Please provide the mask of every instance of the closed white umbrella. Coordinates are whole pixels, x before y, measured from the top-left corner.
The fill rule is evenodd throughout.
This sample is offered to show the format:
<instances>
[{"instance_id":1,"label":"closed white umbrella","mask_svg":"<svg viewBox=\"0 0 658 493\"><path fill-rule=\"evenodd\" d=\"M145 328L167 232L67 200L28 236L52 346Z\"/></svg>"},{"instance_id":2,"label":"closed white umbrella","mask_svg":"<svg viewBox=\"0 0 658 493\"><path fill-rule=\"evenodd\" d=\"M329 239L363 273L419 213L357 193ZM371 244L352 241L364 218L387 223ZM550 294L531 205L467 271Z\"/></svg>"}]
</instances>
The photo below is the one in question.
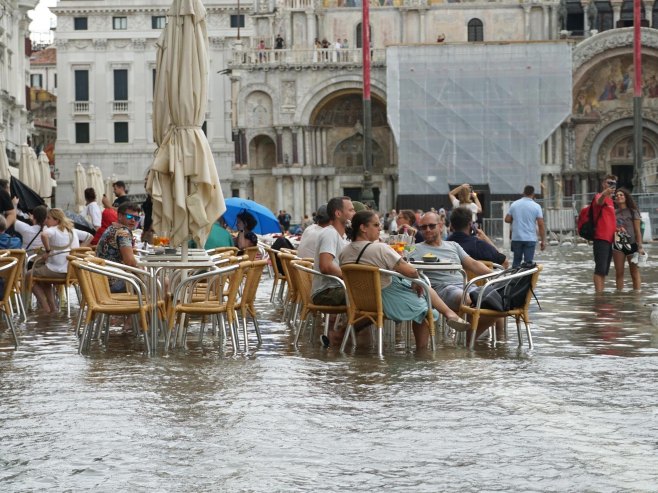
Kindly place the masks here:
<instances>
[{"instance_id":1,"label":"closed white umbrella","mask_svg":"<svg viewBox=\"0 0 658 493\"><path fill-rule=\"evenodd\" d=\"M212 152L201 127L204 120L207 101L208 59L208 40L206 22L206 12L200 0L174 0L168 14L168 22L158 42L153 117L154 138L158 147L152 166L147 187L153 198L153 226L155 231L169 233L173 245L186 244L188 238L192 235L198 244L204 244L212 224L226 209Z\"/></svg>"},{"instance_id":2,"label":"closed white umbrella","mask_svg":"<svg viewBox=\"0 0 658 493\"><path fill-rule=\"evenodd\" d=\"M88 182L88 186L94 188L99 206L103 209L102 202L102 196L104 192L104 185L102 176L102 172L99 167L95 166L91 166L92 174L90 181Z\"/></svg>"},{"instance_id":3,"label":"closed white umbrella","mask_svg":"<svg viewBox=\"0 0 658 493\"><path fill-rule=\"evenodd\" d=\"M27 186L37 193L40 191L40 175L38 172L38 166L37 157L33 149L25 143L21 147L19 167L19 179Z\"/></svg>"},{"instance_id":4,"label":"closed white umbrella","mask_svg":"<svg viewBox=\"0 0 658 493\"><path fill-rule=\"evenodd\" d=\"M40 180L39 195L45 199L49 199L52 195L52 189L53 187L51 175L50 165L47 154L43 151L41 151L38 157L39 170Z\"/></svg>"},{"instance_id":5,"label":"closed white umbrella","mask_svg":"<svg viewBox=\"0 0 658 493\"><path fill-rule=\"evenodd\" d=\"M74 209L76 213L81 213L85 206L84 190L87 188L87 182L85 170L81 164L77 163L75 170L74 183Z\"/></svg>"},{"instance_id":6,"label":"closed white umbrella","mask_svg":"<svg viewBox=\"0 0 658 493\"><path fill-rule=\"evenodd\" d=\"M11 180L11 175L8 161L6 153L6 142L4 132L0 131L0 179Z\"/></svg>"},{"instance_id":7,"label":"closed white umbrella","mask_svg":"<svg viewBox=\"0 0 658 493\"><path fill-rule=\"evenodd\" d=\"M114 196L113 185L117 180L116 176L113 173L111 176L105 179L104 183L104 187L103 194L107 196L111 204L114 200Z\"/></svg>"}]
</instances>

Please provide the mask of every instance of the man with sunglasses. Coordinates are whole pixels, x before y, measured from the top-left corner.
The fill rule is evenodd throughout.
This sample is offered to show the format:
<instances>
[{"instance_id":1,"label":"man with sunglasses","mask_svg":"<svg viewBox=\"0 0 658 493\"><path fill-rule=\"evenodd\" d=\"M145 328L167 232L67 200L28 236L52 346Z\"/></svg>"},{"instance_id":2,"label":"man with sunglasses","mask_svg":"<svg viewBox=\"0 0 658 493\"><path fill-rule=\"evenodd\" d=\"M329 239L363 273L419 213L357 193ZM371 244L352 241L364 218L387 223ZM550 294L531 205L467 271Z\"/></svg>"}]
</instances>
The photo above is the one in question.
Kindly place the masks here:
<instances>
[{"instance_id":1,"label":"man with sunglasses","mask_svg":"<svg viewBox=\"0 0 658 493\"><path fill-rule=\"evenodd\" d=\"M444 225L444 219L435 212L427 212L420 218L419 228L425 241L417 245L410 258L420 261L425 254L434 254L439 260L461 265L464 269L469 270L478 275L490 273L491 269L469 256L458 243L451 241L443 241L442 236ZM428 270L424 272L430 281L432 287L443 301L454 311L458 312L463 292L463 275L457 271L448 271ZM476 337L493 323L496 319L482 317L478 327ZM477 289L474 285L473 289Z\"/></svg>"},{"instance_id":2,"label":"man with sunglasses","mask_svg":"<svg viewBox=\"0 0 658 493\"><path fill-rule=\"evenodd\" d=\"M137 266L137 261L133 251L134 243L132 232L139 223L141 216L141 211L139 205L131 202L125 202L118 206L117 212L118 220L110 225L105 231L99 241L97 246L96 253L97 257L134 267ZM123 280L115 279L110 286L112 292L120 292L125 291L125 284Z\"/></svg>"},{"instance_id":3,"label":"man with sunglasses","mask_svg":"<svg viewBox=\"0 0 658 493\"><path fill-rule=\"evenodd\" d=\"M594 230L593 251L595 263L595 267L593 277L593 281L596 293L602 293L604 288L605 279L608 274L612 257L612 248L616 227L616 217L613 199L617 186L617 176L609 174L605 176L601 184L602 191L596 195L592 203L592 212L594 220Z\"/></svg>"}]
</instances>

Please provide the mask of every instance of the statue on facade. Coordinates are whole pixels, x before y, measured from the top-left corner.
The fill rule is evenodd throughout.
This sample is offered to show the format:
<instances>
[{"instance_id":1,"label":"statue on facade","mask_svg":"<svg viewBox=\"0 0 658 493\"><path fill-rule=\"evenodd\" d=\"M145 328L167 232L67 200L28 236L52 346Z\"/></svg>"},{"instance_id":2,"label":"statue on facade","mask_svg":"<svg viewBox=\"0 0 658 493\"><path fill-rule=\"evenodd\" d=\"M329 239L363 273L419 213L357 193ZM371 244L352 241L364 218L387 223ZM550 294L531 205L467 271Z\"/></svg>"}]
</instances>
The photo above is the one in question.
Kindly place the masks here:
<instances>
[{"instance_id":1,"label":"statue on facade","mask_svg":"<svg viewBox=\"0 0 658 493\"><path fill-rule=\"evenodd\" d=\"M591 0L588 6L586 12L589 24L589 28L590 30L598 28L597 24L598 10L595 4L595 1Z\"/></svg>"},{"instance_id":2,"label":"statue on facade","mask_svg":"<svg viewBox=\"0 0 658 493\"><path fill-rule=\"evenodd\" d=\"M567 15L568 17L567 0L560 0L558 11L558 16L560 28L562 30L566 30L567 26Z\"/></svg>"}]
</instances>

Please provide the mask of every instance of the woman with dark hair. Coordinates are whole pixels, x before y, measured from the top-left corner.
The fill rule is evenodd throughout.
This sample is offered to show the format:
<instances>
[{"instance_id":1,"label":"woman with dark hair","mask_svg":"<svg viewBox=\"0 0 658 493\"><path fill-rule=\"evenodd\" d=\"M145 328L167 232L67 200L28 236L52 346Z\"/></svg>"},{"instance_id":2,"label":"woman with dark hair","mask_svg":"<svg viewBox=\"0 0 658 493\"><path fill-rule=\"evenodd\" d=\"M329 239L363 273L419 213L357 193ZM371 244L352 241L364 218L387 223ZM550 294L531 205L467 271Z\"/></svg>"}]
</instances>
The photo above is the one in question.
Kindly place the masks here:
<instances>
[{"instance_id":1,"label":"woman with dark hair","mask_svg":"<svg viewBox=\"0 0 658 493\"><path fill-rule=\"evenodd\" d=\"M644 255L640 223L641 219L640 213L629 191L623 188L619 188L615 193L616 216L617 226L617 235L621 234L625 237L627 241L622 243L615 242L613 245L613 260L615 268L616 282L616 287L619 291L623 289L625 264L627 260L634 290L641 290L641 277L637 261L639 253Z\"/></svg>"},{"instance_id":2,"label":"woman with dark hair","mask_svg":"<svg viewBox=\"0 0 658 493\"><path fill-rule=\"evenodd\" d=\"M237 215L237 224L238 234L235 240L235 246L241 251L253 246L257 246L258 242L257 235L251 231L257 226L257 220L248 212L244 210Z\"/></svg>"},{"instance_id":3,"label":"woman with dark hair","mask_svg":"<svg viewBox=\"0 0 658 493\"><path fill-rule=\"evenodd\" d=\"M351 220L352 228L351 238L352 242L344 247L339 257L340 265L355 263L370 265L397 272L407 277L415 279L419 277L418 271L389 246L379 241L380 224L378 216L373 211L365 210L355 214ZM397 321L413 320L413 328L417 350L426 349L429 339L429 334L426 318L428 307L423 293L418 291L420 287L413 287L410 281L397 277L382 275L381 279L383 307L386 318ZM461 331L469 327L468 323L463 320L440 299L434 290L430 288L430 296L432 305L448 319L448 325Z\"/></svg>"},{"instance_id":4,"label":"woman with dark hair","mask_svg":"<svg viewBox=\"0 0 658 493\"><path fill-rule=\"evenodd\" d=\"M415 241L419 243L425 241L416 224L416 216L413 210L405 209L400 211L396 219L397 225L397 230L398 234L407 234L415 237Z\"/></svg>"},{"instance_id":5,"label":"woman with dark hair","mask_svg":"<svg viewBox=\"0 0 658 493\"><path fill-rule=\"evenodd\" d=\"M34 208L30 215L31 225L22 221L17 221L14 226L16 232L20 234L23 240L22 248L26 250L29 255L42 246L41 233L44 228L48 210L46 206L42 205Z\"/></svg>"},{"instance_id":6,"label":"woman with dark hair","mask_svg":"<svg viewBox=\"0 0 658 493\"><path fill-rule=\"evenodd\" d=\"M84 194L86 205L82 215L91 223L94 229L98 229L101 225L101 211L100 207L96 201L97 197L94 188L89 187L84 190Z\"/></svg>"}]
</instances>

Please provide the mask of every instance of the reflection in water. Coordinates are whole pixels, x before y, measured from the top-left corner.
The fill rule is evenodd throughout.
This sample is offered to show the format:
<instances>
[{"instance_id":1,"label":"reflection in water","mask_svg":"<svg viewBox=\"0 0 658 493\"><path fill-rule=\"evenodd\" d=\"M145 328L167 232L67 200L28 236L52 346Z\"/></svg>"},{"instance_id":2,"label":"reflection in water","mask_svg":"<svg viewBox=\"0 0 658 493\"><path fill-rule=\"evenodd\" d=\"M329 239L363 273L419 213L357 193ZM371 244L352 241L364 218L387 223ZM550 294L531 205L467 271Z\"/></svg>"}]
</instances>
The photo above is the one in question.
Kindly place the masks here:
<instances>
[{"instance_id":1,"label":"reflection in water","mask_svg":"<svg viewBox=\"0 0 658 493\"><path fill-rule=\"evenodd\" d=\"M597 297L592 294L590 249L557 247L540 256L545 265L537 294L543 310L533 309L535 349L518 348L513 326L508 341L493 349L485 342L472 353L445 339L436 353L417 357L400 347L380 361L367 346L346 357L305 342L295 351L290 331L277 322L281 310L268 304L270 281L264 282L259 303L265 344L251 356L234 358L220 351L212 336L200 347L192 335L186 350L154 358L144 357L141 343L112 333L108 349L95 346L88 357L79 356L70 322L64 317L32 319L22 330L22 346L19 351L0 350L0 485L3 491L64 490L196 491L383 490L427 491L534 490L654 491L658 476L658 433L656 380L658 331L649 321L657 275L651 262L643 273L646 289L640 294L610 292ZM11 347L10 335L0 332L0 348Z\"/></svg>"}]
</instances>

